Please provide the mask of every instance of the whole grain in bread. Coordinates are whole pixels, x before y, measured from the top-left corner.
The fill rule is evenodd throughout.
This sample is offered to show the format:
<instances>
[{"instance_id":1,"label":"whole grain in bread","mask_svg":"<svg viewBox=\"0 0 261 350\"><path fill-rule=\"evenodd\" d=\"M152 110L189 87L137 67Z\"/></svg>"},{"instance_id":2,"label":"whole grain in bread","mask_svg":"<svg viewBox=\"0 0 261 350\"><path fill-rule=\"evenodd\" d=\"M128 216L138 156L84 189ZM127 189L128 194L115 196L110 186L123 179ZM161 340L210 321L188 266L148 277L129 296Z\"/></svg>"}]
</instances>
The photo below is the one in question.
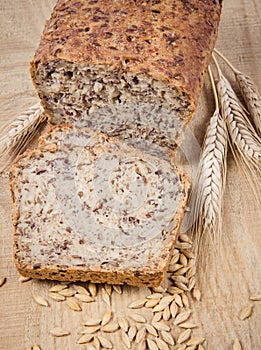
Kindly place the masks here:
<instances>
[{"instance_id":1,"label":"whole grain in bread","mask_svg":"<svg viewBox=\"0 0 261 350\"><path fill-rule=\"evenodd\" d=\"M170 163L139 151L123 142L86 128L64 125L56 127L41 139L37 149L27 152L19 158L10 171L10 183L13 201L14 249L15 262L20 274L26 276L59 280L90 280L94 282L125 283L141 286L156 286L161 283L169 261L177 233L183 216L188 190L187 176L181 173Z\"/></svg>"},{"instance_id":2,"label":"whole grain in bread","mask_svg":"<svg viewBox=\"0 0 261 350\"><path fill-rule=\"evenodd\" d=\"M221 0L148 0L144 1L124 0L113 1L109 0L91 1L59 0L45 26L38 49L31 64L32 79L52 124L80 122L84 125L112 135L128 130L135 137L141 137L173 149L181 142L183 130L193 115L216 38L221 9Z\"/></svg>"}]
</instances>

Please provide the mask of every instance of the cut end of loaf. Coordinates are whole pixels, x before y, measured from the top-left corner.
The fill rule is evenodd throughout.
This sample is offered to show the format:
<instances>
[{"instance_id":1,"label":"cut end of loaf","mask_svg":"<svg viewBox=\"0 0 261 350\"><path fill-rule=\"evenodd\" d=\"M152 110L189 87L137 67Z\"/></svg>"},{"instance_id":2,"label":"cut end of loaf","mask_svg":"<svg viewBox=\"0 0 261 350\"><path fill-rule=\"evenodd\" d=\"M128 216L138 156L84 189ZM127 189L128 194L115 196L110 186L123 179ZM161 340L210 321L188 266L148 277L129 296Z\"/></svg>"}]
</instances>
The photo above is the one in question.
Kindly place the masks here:
<instances>
[{"instance_id":1,"label":"cut end of loaf","mask_svg":"<svg viewBox=\"0 0 261 350\"><path fill-rule=\"evenodd\" d=\"M75 63L57 59L44 63L36 62L32 63L32 71L33 79L46 112L51 116L50 120L52 124L75 123L106 133L111 136L116 136L123 138L147 139L161 146L165 146L171 149L175 149L177 145L181 143L181 137L184 128L194 112L195 107L189 96L180 88L170 86L167 81L157 80L145 73L128 72L127 64L123 61L121 70L108 65L92 65L84 63Z\"/></svg>"},{"instance_id":2,"label":"cut end of loaf","mask_svg":"<svg viewBox=\"0 0 261 350\"><path fill-rule=\"evenodd\" d=\"M21 156L10 172L10 182L13 199L14 253L16 266L22 275L35 278L73 281L77 280L120 284L124 283L140 286L158 286L162 281L168 264L183 215L187 199L188 189L187 177L167 162L140 152L120 141L85 128L79 128L66 125L56 127L42 138L38 148Z\"/></svg>"}]
</instances>

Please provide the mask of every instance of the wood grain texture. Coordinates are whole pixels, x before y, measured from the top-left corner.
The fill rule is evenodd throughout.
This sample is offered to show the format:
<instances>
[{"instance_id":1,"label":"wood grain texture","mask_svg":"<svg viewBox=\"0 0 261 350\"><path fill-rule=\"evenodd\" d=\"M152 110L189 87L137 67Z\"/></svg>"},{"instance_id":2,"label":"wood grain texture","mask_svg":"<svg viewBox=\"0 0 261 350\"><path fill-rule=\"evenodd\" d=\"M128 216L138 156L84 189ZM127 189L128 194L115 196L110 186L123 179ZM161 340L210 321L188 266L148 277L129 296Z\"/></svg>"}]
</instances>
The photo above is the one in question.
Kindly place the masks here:
<instances>
[{"instance_id":1,"label":"wood grain texture","mask_svg":"<svg viewBox=\"0 0 261 350\"><path fill-rule=\"evenodd\" d=\"M245 321L238 320L238 314L241 308L248 304L249 294L261 293L261 269L260 265L261 245L260 229L261 225L260 210L255 205L246 183L236 167L230 155L228 166L228 181L224 201L224 224L220 255L216 255L211 247L206 250L207 259L198 268L202 277L202 301L193 303L193 319L199 326L196 334L206 336L208 350L223 350L232 349L233 340L238 338L245 350L261 350L261 302L254 302L253 316ZM23 284L17 281L19 277L12 260L12 229L10 217L11 205L7 177L3 175L0 179L0 276L6 276L7 280L4 286L0 287L0 350L21 350L36 343L40 344L42 350L62 350L87 349L86 345L76 345L81 322L91 315L102 315L107 308L99 294L97 303L89 304L84 307L82 312L73 312L61 304L50 301L50 307L46 308L37 305L31 295L35 293L46 295L51 282L28 282ZM37 45L45 20L49 15L55 0L0 0L0 28L1 32L0 43L0 95L1 113L0 124L2 125L36 102L37 98L29 76L29 64ZM259 0L225 0L217 46L231 61L236 67L249 75L261 90L261 4ZM201 143L207 122L213 110L213 100L208 82L206 81L196 115L189 129ZM128 312L127 304L147 294L146 288L127 288L123 296L112 294L112 309L116 316ZM72 332L69 337L56 339L48 333L53 326L63 326ZM183 166L191 171L198 161L194 160ZM114 341L116 350L124 349L122 343ZM232 77L228 69L224 69L228 76ZM147 316L152 317L148 311Z\"/></svg>"}]
</instances>

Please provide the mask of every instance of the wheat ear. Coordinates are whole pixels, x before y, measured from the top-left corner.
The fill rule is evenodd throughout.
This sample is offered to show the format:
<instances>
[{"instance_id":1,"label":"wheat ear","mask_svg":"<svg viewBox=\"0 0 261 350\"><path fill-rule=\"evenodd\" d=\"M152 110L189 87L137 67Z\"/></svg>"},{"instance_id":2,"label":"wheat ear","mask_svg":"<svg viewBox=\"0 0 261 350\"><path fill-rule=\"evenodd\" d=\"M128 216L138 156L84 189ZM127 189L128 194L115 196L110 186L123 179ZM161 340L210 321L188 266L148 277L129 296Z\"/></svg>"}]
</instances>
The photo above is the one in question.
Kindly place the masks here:
<instances>
[{"instance_id":1,"label":"wheat ear","mask_svg":"<svg viewBox=\"0 0 261 350\"><path fill-rule=\"evenodd\" d=\"M212 242L215 248L220 238L222 222L221 217L222 198L225 186L226 178L226 159L228 140L228 136L226 124L220 113L218 98L213 77L210 68L208 68L215 100L215 109L214 113L210 119L209 125L206 132L202 147L201 155L196 178L195 184L192 190L190 206L192 209L193 231L198 258L201 254L201 250L205 245L207 235Z\"/></svg>"},{"instance_id":2,"label":"wheat ear","mask_svg":"<svg viewBox=\"0 0 261 350\"><path fill-rule=\"evenodd\" d=\"M215 48L215 51L233 71L235 75L237 81L240 88L241 94L243 98L254 123L259 136L261 137L261 97L259 92L256 86L247 75L236 69L226 57Z\"/></svg>"},{"instance_id":3,"label":"wheat ear","mask_svg":"<svg viewBox=\"0 0 261 350\"><path fill-rule=\"evenodd\" d=\"M29 143L45 124L47 121L47 117L39 103L37 103L22 114L18 117L9 125L4 127L0 132L0 160L1 158L0 172L4 171L11 163L17 155L23 152Z\"/></svg>"}]
</instances>

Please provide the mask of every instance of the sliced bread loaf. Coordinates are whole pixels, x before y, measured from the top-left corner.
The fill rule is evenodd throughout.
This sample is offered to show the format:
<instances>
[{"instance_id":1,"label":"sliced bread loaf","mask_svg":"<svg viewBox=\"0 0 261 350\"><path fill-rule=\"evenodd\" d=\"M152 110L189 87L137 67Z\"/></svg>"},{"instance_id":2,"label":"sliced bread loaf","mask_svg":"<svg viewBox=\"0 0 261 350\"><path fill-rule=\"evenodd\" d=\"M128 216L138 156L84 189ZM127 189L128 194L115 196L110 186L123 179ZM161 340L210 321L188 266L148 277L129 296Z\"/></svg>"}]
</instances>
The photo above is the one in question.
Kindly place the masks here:
<instances>
[{"instance_id":1,"label":"sliced bread loaf","mask_svg":"<svg viewBox=\"0 0 261 350\"><path fill-rule=\"evenodd\" d=\"M174 150L181 141L183 130L194 112L217 35L217 31L221 9L221 0L148 0L144 1L124 0L111 1L59 0L43 32L39 47L31 64L32 78L43 105L53 124L80 122L85 126L102 131L113 136L127 130L135 138L143 138Z\"/></svg>"},{"instance_id":2,"label":"sliced bread loaf","mask_svg":"<svg viewBox=\"0 0 261 350\"><path fill-rule=\"evenodd\" d=\"M66 125L56 127L41 138L38 148L21 155L10 171L10 184L13 201L14 253L16 266L22 275L37 278L73 281L77 280L98 282L119 283L141 286L156 286L161 283L170 258L174 243L183 215L188 193L187 177L168 162L141 152L119 140L86 128Z\"/></svg>"}]
</instances>

